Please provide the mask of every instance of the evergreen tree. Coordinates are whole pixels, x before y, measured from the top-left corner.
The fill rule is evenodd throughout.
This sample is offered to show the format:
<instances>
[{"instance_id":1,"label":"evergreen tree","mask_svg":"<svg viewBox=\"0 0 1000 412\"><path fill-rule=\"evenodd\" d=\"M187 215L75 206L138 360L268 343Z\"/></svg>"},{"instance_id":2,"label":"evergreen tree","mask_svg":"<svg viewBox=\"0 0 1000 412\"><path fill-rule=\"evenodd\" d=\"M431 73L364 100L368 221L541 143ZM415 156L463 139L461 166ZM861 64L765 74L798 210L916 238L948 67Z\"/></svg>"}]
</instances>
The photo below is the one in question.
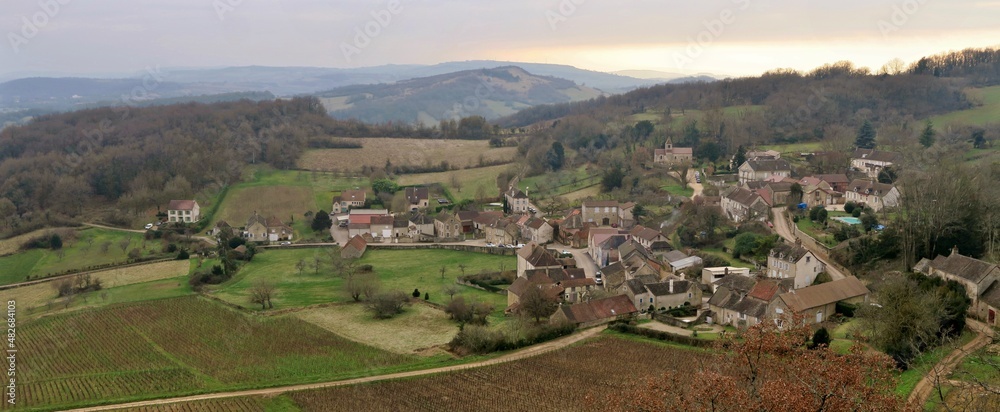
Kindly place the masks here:
<instances>
[{"instance_id":1,"label":"evergreen tree","mask_svg":"<svg viewBox=\"0 0 1000 412\"><path fill-rule=\"evenodd\" d=\"M733 167L737 168L747 161L746 156L746 149L741 145L738 147L733 159Z\"/></svg>"},{"instance_id":2,"label":"evergreen tree","mask_svg":"<svg viewBox=\"0 0 1000 412\"><path fill-rule=\"evenodd\" d=\"M565 154L563 145L558 141L552 143L550 150L546 152L545 157L546 162L549 167L554 171L560 170L564 163Z\"/></svg>"},{"instance_id":3,"label":"evergreen tree","mask_svg":"<svg viewBox=\"0 0 1000 412\"><path fill-rule=\"evenodd\" d=\"M919 142L923 147L928 148L934 144L935 140L935 136L936 132L934 131L932 122L928 119L925 124L925 127L919 138Z\"/></svg>"},{"instance_id":4,"label":"evergreen tree","mask_svg":"<svg viewBox=\"0 0 1000 412\"><path fill-rule=\"evenodd\" d=\"M870 121L866 120L859 129L856 141L856 147L862 149L873 149L877 146L875 140L876 132Z\"/></svg>"},{"instance_id":5,"label":"evergreen tree","mask_svg":"<svg viewBox=\"0 0 1000 412\"><path fill-rule=\"evenodd\" d=\"M329 229L332 225L332 221L328 213L320 209L315 215L311 225L312 229L317 232Z\"/></svg>"}]
</instances>

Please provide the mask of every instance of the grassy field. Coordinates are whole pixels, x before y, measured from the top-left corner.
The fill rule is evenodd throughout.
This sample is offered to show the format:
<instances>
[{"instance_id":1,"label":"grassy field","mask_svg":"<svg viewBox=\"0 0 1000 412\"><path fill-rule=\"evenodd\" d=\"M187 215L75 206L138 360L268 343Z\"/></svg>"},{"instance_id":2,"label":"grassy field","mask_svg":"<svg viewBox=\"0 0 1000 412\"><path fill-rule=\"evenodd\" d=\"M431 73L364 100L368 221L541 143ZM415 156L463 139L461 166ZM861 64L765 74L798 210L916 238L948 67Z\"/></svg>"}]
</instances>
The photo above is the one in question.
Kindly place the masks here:
<instances>
[{"instance_id":1,"label":"grassy field","mask_svg":"<svg viewBox=\"0 0 1000 412\"><path fill-rule=\"evenodd\" d=\"M438 352L429 349L448 343L458 331L456 323L450 320L442 310L420 304L411 305L404 313L389 320L376 320L359 304L346 304L336 306L311 309L294 313L296 317L354 341L392 352L404 354L430 354Z\"/></svg>"},{"instance_id":2,"label":"grassy field","mask_svg":"<svg viewBox=\"0 0 1000 412\"><path fill-rule=\"evenodd\" d=\"M444 172L416 174L407 174L399 177L398 184L406 186L439 183L446 187L457 201L468 199L475 199L477 193L481 192L491 198L497 196L498 190L496 183L497 176L511 166L509 165L498 165L485 167ZM460 185L460 191L452 185L453 177L457 179Z\"/></svg>"},{"instance_id":3,"label":"grassy field","mask_svg":"<svg viewBox=\"0 0 1000 412\"><path fill-rule=\"evenodd\" d=\"M316 326L292 317L258 319L226 309L216 303L195 297L183 297L116 306L45 318L19 326L18 341L30 343L19 354L25 354L18 364L20 400L24 405L62 407L97 402L119 401L215 390L329 380L374 374L416 366L427 367L446 361L445 357L423 358L396 354L347 340Z\"/></svg>"},{"instance_id":4,"label":"grassy field","mask_svg":"<svg viewBox=\"0 0 1000 412\"><path fill-rule=\"evenodd\" d=\"M600 182L600 171L596 170L593 166L586 165L573 169L564 170L554 173L547 173L522 179L518 182L518 186L522 191L526 191L531 198L539 198L553 196L561 196L593 185Z\"/></svg>"},{"instance_id":5,"label":"grassy field","mask_svg":"<svg viewBox=\"0 0 1000 412\"><path fill-rule=\"evenodd\" d=\"M973 101L983 104L966 110L952 112L932 117L931 120L936 128L940 130L950 125L966 125L981 126L990 123L996 123L1000 122L1000 86L994 86L985 88L976 88L966 89L965 92Z\"/></svg>"},{"instance_id":6,"label":"grassy field","mask_svg":"<svg viewBox=\"0 0 1000 412\"><path fill-rule=\"evenodd\" d=\"M922 354L915 359L912 366L907 370L899 374L899 382L896 389L896 394L904 397L908 396L913 390L916 384L927 374L929 370L949 353L972 340L976 335L966 329L959 338L947 344L940 346Z\"/></svg>"},{"instance_id":7,"label":"grassy field","mask_svg":"<svg viewBox=\"0 0 1000 412\"><path fill-rule=\"evenodd\" d=\"M49 282L0 291L0 299L15 299L23 317L32 317L57 311L74 310L85 307L102 306L122 302L128 302L165 297L179 296L190 292L186 277L189 272L190 263L186 261L168 261L95 272L91 275L102 282L104 289L100 292L93 292L79 296L67 302L63 299L59 299L53 283Z\"/></svg>"},{"instance_id":8,"label":"grassy field","mask_svg":"<svg viewBox=\"0 0 1000 412\"><path fill-rule=\"evenodd\" d=\"M809 220L808 218L800 218L796 224L799 229L800 230L822 243L828 246L833 247L838 243L831 234L824 230L823 224ZM829 223L831 230L837 227L838 223L835 221Z\"/></svg>"},{"instance_id":9,"label":"grassy field","mask_svg":"<svg viewBox=\"0 0 1000 412\"><path fill-rule=\"evenodd\" d=\"M317 149L307 151L299 161L299 167L309 170L331 170L354 171L360 170L363 166L384 167L387 161L397 165L423 166L428 165L438 165L445 161L454 166L467 167L479 164L480 155L485 162L510 161L514 159L517 147L491 148L486 140L403 139L395 138L345 138L349 141L361 143L363 147L359 149Z\"/></svg>"},{"instance_id":10,"label":"grassy field","mask_svg":"<svg viewBox=\"0 0 1000 412\"><path fill-rule=\"evenodd\" d=\"M560 196L571 204L576 204L588 198L593 198L598 196L601 192L601 187L597 185L566 193Z\"/></svg>"},{"instance_id":11,"label":"grassy field","mask_svg":"<svg viewBox=\"0 0 1000 412\"><path fill-rule=\"evenodd\" d=\"M744 261L739 259L733 258L731 254L725 252L720 248L707 248L705 249L701 249L700 252L718 257L727 261L730 266L746 268L754 269L753 264Z\"/></svg>"},{"instance_id":12,"label":"grassy field","mask_svg":"<svg viewBox=\"0 0 1000 412\"><path fill-rule=\"evenodd\" d=\"M343 190L369 187L369 181L365 178L344 177L330 173L295 171L282 171L265 168L252 168L247 171L246 182L235 185L229 190L218 211L213 217L210 227L220 220L224 220L234 227L243 227L254 211L264 216L275 216L294 228L298 238L306 233L305 212L310 211L315 212L319 210L330 211L333 197Z\"/></svg>"},{"instance_id":13,"label":"grassy field","mask_svg":"<svg viewBox=\"0 0 1000 412\"><path fill-rule=\"evenodd\" d=\"M143 251L143 257L160 251L162 246L159 241L145 241L142 234L88 227L80 229L61 229L60 232L69 231L75 239L63 235L63 247L61 252L45 249L33 249L0 258L0 284L8 284L26 281L28 276L38 277L73 270L83 270L91 266L120 262L125 262L128 258L126 253L119 247L122 240L131 239L128 250L138 248ZM18 241L22 243L27 239L23 238ZM109 245L104 251L105 244Z\"/></svg>"},{"instance_id":14,"label":"grassy field","mask_svg":"<svg viewBox=\"0 0 1000 412\"><path fill-rule=\"evenodd\" d=\"M271 250L256 255L253 261L242 269L234 279L216 289L215 295L229 302L257 309L249 303L249 289L257 279L265 279L275 283L276 291L273 301L276 309L299 307L332 302L344 302L351 299L342 291L343 280L330 272L327 248L309 248L305 249ZM459 251L419 249L411 250L377 250L369 249L358 263L372 265L380 280L382 290L398 290L409 293L416 289L430 294L430 302L446 304L450 298L442 292L445 286L454 284L456 278L462 274L458 264L466 265L465 274L478 273L483 270L498 271L502 263L508 271L516 268L516 257L502 256ZM502 312L506 305L506 296L462 286L460 295L468 299L492 303L496 311ZM320 257L322 265L317 275L311 266L300 275L295 267L301 259L311 265L315 257ZM446 269L445 277L441 276L440 269L443 265Z\"/></svg>"},{"instance_id":15,"label":"grassy field","mask_svg":"<svg viewBox=\"0 0 1000 412\"><path fill-rule=\"evenodd\" d=\"M823 150L821 142L809 142L805 143L784 144L768 145L759 146L759 150L775 150L782 154L783 159L787 155L796 155L794 157L801 153L809 153Z\"/></svg>"},{"instance_id":16,"label":"grassy field","mask_svg":"<svg viewBox=\"0 0 1000 412\"><path fill-rule=\"evenodd\" d=\"M509 410L601 410L600 404L607 394L623 388L629 383L657 377L666 371L689 367L704 357L704 353L670 346L608 336L604 336L569 348L524 360L470 370L400 381L393 381L347 387L298 392L289 395L303 411L348 411L367 410L376 405L385 410L410 410L433 411L462 410L504 411ZM609 353L615 353L614 361L604 361Z\"/></svg>"}]
</instances>

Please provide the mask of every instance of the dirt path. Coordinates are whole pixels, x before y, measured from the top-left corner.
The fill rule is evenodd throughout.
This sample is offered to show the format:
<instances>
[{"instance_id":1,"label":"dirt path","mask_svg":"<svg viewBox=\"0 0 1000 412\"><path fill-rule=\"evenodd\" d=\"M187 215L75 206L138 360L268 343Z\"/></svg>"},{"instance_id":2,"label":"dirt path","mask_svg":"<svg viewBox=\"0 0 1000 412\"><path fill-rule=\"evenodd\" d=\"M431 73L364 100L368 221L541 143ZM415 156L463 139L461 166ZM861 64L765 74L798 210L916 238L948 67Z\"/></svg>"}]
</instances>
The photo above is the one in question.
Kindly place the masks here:
<instances>
[{"instance_id":1,"label":"dirt path","mask_svg":"<svg viewBox=\"0 0 1000 412\"><path fill-rule=\"evenodd\" d=\"M969 354L985 346L991 342L994 335L993 330L987 325L972 319L967 319L967 324L969 328L977 333L976 338L961 347L951 352L936 365L916 384L908 399L908 403L922 410L929 396L933 391L938 380L947 380L952 371Z\"/></svg>"},{"instance_id":2,"label":"dirt path","mask_svg":"<svg viewBox=\"0 0 1000 412\"><path fill-rule=\"evenodd\" d=\"M87 412L153 406L184 402L246 396L271 396L291 392L335 387L437 374L487 366L514 361L543 354L554 351L595 336L605 329L602 327L594 327L551 341L523 349L494 359L467 364L413 371L318 383L294 385L271 388L213 393L110 405L106 405L70 410L78 412Z\"/></svg>"}]
</instances>

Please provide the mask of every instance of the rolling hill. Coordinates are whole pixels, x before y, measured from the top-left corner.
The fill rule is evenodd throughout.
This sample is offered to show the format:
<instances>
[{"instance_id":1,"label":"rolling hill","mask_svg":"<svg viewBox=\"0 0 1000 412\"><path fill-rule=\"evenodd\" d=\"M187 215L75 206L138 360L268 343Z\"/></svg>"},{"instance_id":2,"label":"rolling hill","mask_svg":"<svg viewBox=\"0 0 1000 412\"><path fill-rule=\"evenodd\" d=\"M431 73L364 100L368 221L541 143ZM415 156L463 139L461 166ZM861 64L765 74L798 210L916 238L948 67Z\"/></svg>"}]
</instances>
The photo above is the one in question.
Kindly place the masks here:
<instances>
[{"instance_id":1,"label":"rolling hill","mask_svg":"<svg viewBox=\"0 0 1000 412\"><path fill-rule=\"evenodd\" d=\"M366 122L385 122L392 121L415 122L432 125L443 119L453 119L474 115L480 115L490 120L509 115L525 108L541 104L562 103L591 99L605 94L596 89L578 85L570 80L533 74L519 67L510 66L493 69L478 69L375 85L360 85L344 87L317 94L331 115L336 118L356 118Z\"/></svg>"}]
</instances>

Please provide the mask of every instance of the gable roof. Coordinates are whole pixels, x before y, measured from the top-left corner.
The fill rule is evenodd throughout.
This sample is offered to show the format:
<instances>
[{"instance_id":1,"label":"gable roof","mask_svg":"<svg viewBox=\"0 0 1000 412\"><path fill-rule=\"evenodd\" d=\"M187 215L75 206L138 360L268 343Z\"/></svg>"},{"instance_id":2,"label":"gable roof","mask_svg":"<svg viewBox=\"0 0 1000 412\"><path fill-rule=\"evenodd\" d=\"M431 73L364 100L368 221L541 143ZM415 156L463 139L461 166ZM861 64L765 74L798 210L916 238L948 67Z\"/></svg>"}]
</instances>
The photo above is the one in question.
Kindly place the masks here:
<instances>
[{"instance_id":1,"label":"gable roof","mask_svg":"<svg viewBox=\"0 0 1000 412\"><path fill-rule=\"evenodd\" d=\"M642 294L647 292L646 285L639 279L632 278L634 279L627 280L623 285L627 290L634 294Z\"/></svg>"},{"instance_id":2,"label":"gable roof","mask_svg":"<svg viewBox=\"0 0 1000 412\"><path fill-rule=\"evenodd\" d=\"M363 237L359 235L356 235L348 241L344 246L343 249L347 249L349 248L361 251L365 250L367 246L367 243Z\"/></svg>"},{"instance_id":3,"label":"gable roof","mask_svg":"<svg viewBox=\"0 0 1000 412\"><path fill-rule=\"evenodd\" d=\"M727 193L722 197L751 208L758 199L762 201L764 200L757 192L741 187L737 187Z\"/></svg>"},{"instance_id":4,"label":"gable roof","mask_svg":"<svg viewBox=\"0 0 1000 412\"><path fill-rule=\"evenodd\" d=\"M954 251L948 256L938 256L934 260L929 262L928 266L932 268L970 281L974 283L979 283L993 271L1000 271L1000 267L971 257L965 256Z\"/></svg>"},{"instance_id":5,"label":"gable roof","mask_svg":"<svg viewBox=\"0 0 1000 412\"><path fill-rule=\"evenodd\" d=\"M881 151L874 149L865 149L857 148L852 156L852 159L860 159L887 162L896 162L899 160L900 154L895 152Z\"/></svg>"},{"instance_id":6,"label":"gable roof","mask_svg":"<svg viewBox=\"0 0 1000 412\"><path fill-rule=\"evenodd\" d=\"M168 205L167 210L193 210L197 204L197 202L193 200L170 200Z\"/></svg>"},{"instance_id":7,"label":"gable roof","mask_svg":"<svg viewBox=\"0 0 1000 412\"><path fill-rule=\"evenodd\" d=\"M659 230L648 228L641 225L637 225L629 232L632 236L648 241L652 241L658 237L662 237L663 235Z\"/></svg>"},{"instance_id":8,"label":"gable roof","mask_svg":"<svg viewBox=\"0 0 1000 412\"><path fill-rule=\"evenodd\" d=\"M526 199L528 198L526 194L522 191L516 187L512 187L506 194L507 196L512 198L515 199Z\"/></svg>"},{"instance_id":9,"label":"gable roof","mask_svg":"<svg viewBox=\"0 0 1000 412\"><path fill-rule=\"evenodd\" d=\"M583 202L582 205L583 208L602 207L619 207L619 201L609 200L589 200Z\"/></svg>"},{"instance_id":10,"label":"gable roof","mask_svg":"<svg viewBox=\"0 0 1000 412\"><path fill-rule=\"evenodd\" d=\"M473 222L482 225L491 225L503 217L502 212L493 211L489 212L482 212L473 218Z\"/></svg>"},{"instance_id":11,"label":"gable roof","mask_svg":"<svg viewBox=\"0 0 1000 412\"><path fill-rule=\"evenodd\" d=\"M568 320L573 323L584 323L639 312L628 297L629 296L621 295L594 300L588 302L569 305L562 305L559 310L563 313Z\"/></svg>"},{"instance_id":12,"label":"gable roof","mask_svg":"<svg viewBox=\"0 0 1000 412\"><path fill-rule=\"evenodd\" d=\"M366 199L366 192L363 190L344 190L339 197L340 201L347 202L364 202Z\"/></svg>"},{"instance_id":13,"label":"gable roof","mask_svg":"<svg viewBox=\"0 0 1000 412\"><path fill-rule=\"evenodd\" d=\"M779 158L778 159L764 158L757 158L755 159L747 160L746 165L756 172L790 171L791 167L787 160Z\"/></svg>"},{"instance_id":14,"label":"gable roof","mask_svg":"<svg viewBox=\"0 0 1000 412\"><path fill-rule=\"evenodd\" d=\"M884 196L892 190L894 186L890 184L886 184L862 179L854 179L848 186L847 190L850 191L865 195L872 195L880 197Z\"/></svg>"},{"instance_id":15,"label":"gable roof","mask_svg":"<svg viewBox=\"0 0 1000 412\"><path fill-rule=\"evenodd\" d=\"M266 227L267 226L266 219L255 211L248 220L246 226L247 230L251 226L255 224L259 224Z\"/></svg>"},{"instance_id":16,"label":"gable roof","mask_svg":"<svg viewBox=\"0 0 1000 412\"><path fill-rule=\"evenodd\" d=\"M456 214L457 218L463 222L470 222L480 214L476 211L458 211Z\"/></svg>"},{"instance_id":17,"label":"gable roof","mask_svg":"<svg viewBox=\"0 0 1000 412\"><path fill-rule=\"evenodd\" d=\"M370 225L392 225L394 220L392 216L387 215L385 216L372 216L370 219Z\"/></svg>"},{"instance_id":18,"label":"gable roof","mask_svg":"<svg viewBox=\"0 0 1000 412\"><path fill-rule=\"evenodd\" d=\"M979 299L995 309L1000 308L1000 282L994 281L987 288L980 297Z\"/></svg>"},{"instance_id":19,"label":"gable roof","mask_svg":"<svg viewBox=\"0 0 1000 412\"><path fill-rule=\"evenodd\" d=\"M843 279L791 291L780 295L781 300L794 312L799 312L856 297L867 295L869 291L860 280L852 276Z\"/></svg>"},{"instance_id":20,"label":"gable roof","mask_svg":"<svg viewBox=\"0 0 1000 412\"><path fill-rule=\"evenodd\" d=\"M812 253L800 246L784 243L782 243L772 248L770 252L770 255L780 259L792 262L797 262L808 253Z\"/></svg>"},{"instance_id":21,"label":"gable roof","mask_svg":"<svg viewBox=\"0 0 1000 412\"><path fill-rule=\"evenodd\" d=\"M687 292L693 284L692 282L685 280L673 280L673 292L670 291L670 281L644 284L646 288L653 296L667 296L675 294L682 294Z\"/></svg>"},{"instance_id":22,"label":"gable roof","mask_svg":"<svg viewBox=\"0 0 1000 412\"><path fill-rule=\"evenodd\" d=\"M409 221L417 225L433 224L434 220L433 218L424 213L419 213L412 215L409 219Z\"/></svg>"},{"instance_id":23,"label":"gable roof","mask_svg":"<svg viewBox=\"0 0 1000 412\"><path fill-rule=\"evenodd\" d=\"M427 187L407 187L404 192L405 196L411 205L419 202L424 199L429 199L429 193Z\"/></svg>"},{"instance_id":24,"label":"gable roof","mask_svg":"<svg viewBox=\"0 0 1000 412\"><path fill-rule=\"evenodd\" d=\"M844 174L819 174L813 176L822 181L826 182L830 184L841 183L849 183L848 177Z\"/></svg>"},{"instance_id":25,"label":"gable roof","mask_svg":"<svg viewBox=\"0 0 1000 412\"><path fill-rule=\"evenodd\" d=\"M526 226L527 226L532 229L540 229L542 226L547 224L547 222L543 219L536 218L532 218L527 222Z\"/></svg>"},{"instance_id":26,"label":"gable roof","mask_svg":"<svg viewBox=\"0 0 1000 412\"><path fill-rule=\"evenodd\" d=\"M735 273L731 273L712 283L719 287L719 289L724 288L736 291L747 293L755 286L756 282L753 278Z\"/></svg>"},{"instance_id":27,"label":"gable roof","mask_svg":"<svg viewBox=\"0 0 1000 412\"><path fill-rule=\"evenodd\" d=\"M688 258L689 256L677 250L673 250L668 252L663 255L666 260L671 263L679 261Z\"/></svg>"},{"instance_id":28,"label":"gable roof","mask_svg":"<svg viewBox=\"0 0 1000 412\"><path fill-rule=\"evenodd\" d=\"M537 267L548 267L561 266L560 262L548 251L543 247L532 242L517 251L519 258L525 259L530 265Z\"/></svg>"},{"instance_id":29,"label":"gable roof","mask_svg":"<svg viewBox=\"0 0 1000 412\"><path fill-rule=\"evenodd\" d=\"M733 290L724 286L719 288L709 301L709 305L730 310L756 318L760 318L766 313L767 307L769 302L750 296L744 292Z\"/></svg>"},{"instance_id":30,"label":"gable roof","mask_svg":"<svg viewBox=\"0 0 1000 412\"><path fill-rule=\"evenodd\" d=\"M776 297L781 289L779 283L771 280L759 280L748 293L749 296L766 301L770 301Z\"/></svg>"}]
</instances>

